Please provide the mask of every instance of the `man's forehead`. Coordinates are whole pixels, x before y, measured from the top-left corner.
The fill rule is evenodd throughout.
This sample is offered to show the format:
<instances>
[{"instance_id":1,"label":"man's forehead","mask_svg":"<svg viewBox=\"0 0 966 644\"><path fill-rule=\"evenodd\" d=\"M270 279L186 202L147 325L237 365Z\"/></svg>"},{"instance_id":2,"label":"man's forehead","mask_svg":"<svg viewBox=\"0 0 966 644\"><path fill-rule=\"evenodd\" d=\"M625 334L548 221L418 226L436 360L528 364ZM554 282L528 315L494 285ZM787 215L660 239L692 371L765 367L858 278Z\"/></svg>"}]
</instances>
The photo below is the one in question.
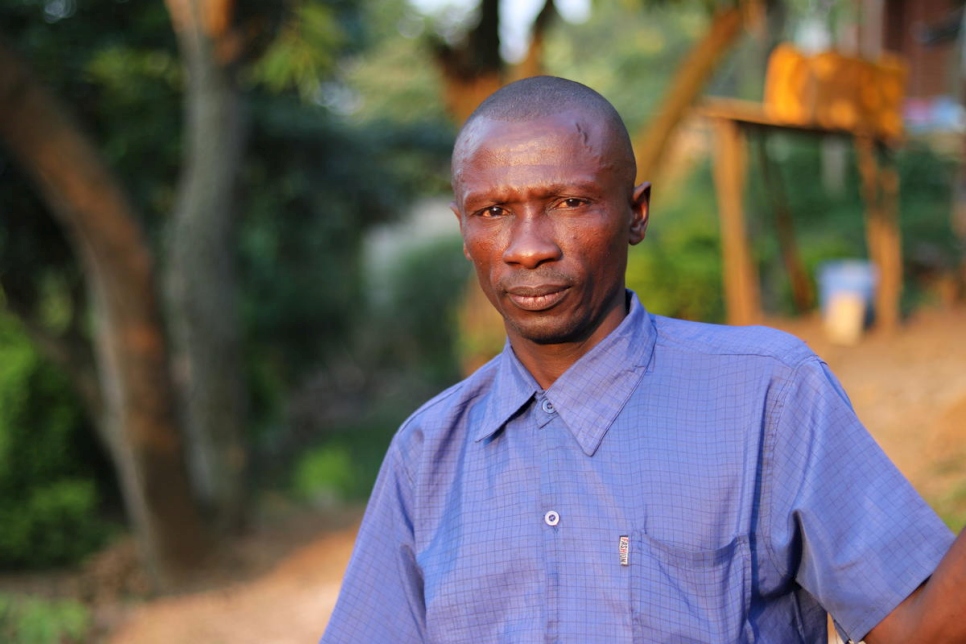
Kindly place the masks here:
<instances>
[{"instance_id":1,"label":"man's forehead","mask_svg":"<svg viewBox=\"0 0 966 644\"><path fill-rule=\"evenodd\" d=\"M605 128L600 122L595 122L584 113L573 111L523 121L507 121L480 117L476 119L462 132L453 156L454 172L458 172L461 165L471 159L513 163L537 161L551 149L573 153L587 152L600 156L608 146Z\"/></svg>"},{"instance_id":2,"label":"man's forehead","mask_svg":"<svg viewBox=\"0 0 966 644\"><path fill-rule=\"evenodd\" d=\"M495 119L484 116L477 117L466 129L461 138L473 148L511 137L535 139L553 136L565 137L576 136L586 140L593 136L600 137L603 133L602 123L585 112L577 110L569 110L563 112L522 120L507 120Z\"/></svg>"}]
</instances>

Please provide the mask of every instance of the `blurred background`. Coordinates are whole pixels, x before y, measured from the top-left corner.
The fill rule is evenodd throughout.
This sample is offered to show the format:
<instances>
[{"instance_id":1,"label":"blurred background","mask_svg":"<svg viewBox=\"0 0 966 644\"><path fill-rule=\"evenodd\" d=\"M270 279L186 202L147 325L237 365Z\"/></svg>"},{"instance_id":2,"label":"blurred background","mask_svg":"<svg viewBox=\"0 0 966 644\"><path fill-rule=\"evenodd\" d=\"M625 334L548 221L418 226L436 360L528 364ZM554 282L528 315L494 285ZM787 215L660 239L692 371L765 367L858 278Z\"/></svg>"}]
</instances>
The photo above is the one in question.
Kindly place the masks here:
<instances>
[{"instance_id":1,"label":"blurred background","mask_svg":"<svg viewBox=\"0 0 966 644\"><path fill-rule=\"evenodd\" d=\"M484 97L506 82L544 72L591 85L614 103L634 138L641 177L655 184L648 240L632 251L627 281L653 313L711 322L764 322L801 335L838 371L869 429L953 529L966 524L966 310L966 208L963 3L955 0L286 0L4 0L0 5L0 640L15 642L311 642L323 631L363 506L391 436L408 413L502 349L503 328L475 289L449 205L449 152L459 125ZM834 299L823 270L847 259L865 270L859 299Z\"/></svg>"}]
</instances>

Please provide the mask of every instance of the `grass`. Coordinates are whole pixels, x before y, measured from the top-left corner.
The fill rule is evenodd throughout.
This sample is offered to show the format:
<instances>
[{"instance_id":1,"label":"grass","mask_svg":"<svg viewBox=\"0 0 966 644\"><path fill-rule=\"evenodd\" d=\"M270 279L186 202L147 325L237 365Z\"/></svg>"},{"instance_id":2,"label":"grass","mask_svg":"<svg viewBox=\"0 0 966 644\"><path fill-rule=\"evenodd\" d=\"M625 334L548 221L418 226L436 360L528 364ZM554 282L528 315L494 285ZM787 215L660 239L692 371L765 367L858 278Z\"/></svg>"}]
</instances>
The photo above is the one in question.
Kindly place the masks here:
<instances>
[{"instance_id":1,"label":"grass","mask_svg":"<svg viewBox=\"0 0 966 644\"><path fill-rule=\"evenodd\" d=\"M966 525L966 481L963 481L933 503L933 506L944 522L955 532L961 531Z\"/></svg>"},{"instance_id":2,"label":"grass","mask_svg":"<svg viewBox=\"0 0 966 644\"><path fill-rule=\"evenodd\" d=\"M362 419L357 423L332 429L319 443L304 453L295 465L291 482L293 493L300 499L314 504L327 505L335 503L365 501L371 492L384 456L394 434L411 409L385 408L374 411L370 417Z\"/></svg>"},{"instance_id":3,"label":"grass","mask_svg":"<svg viewBox=\"0 0 966 644\"><path fill-rule=\"evenodd\" d=\"M72 644L86 641L92 627L92 618L88 609L82 604L76 601L63 599L57 600L18 594L2 593L0 597L0 640L14 644Z\"/></svg>"}]
</instances>

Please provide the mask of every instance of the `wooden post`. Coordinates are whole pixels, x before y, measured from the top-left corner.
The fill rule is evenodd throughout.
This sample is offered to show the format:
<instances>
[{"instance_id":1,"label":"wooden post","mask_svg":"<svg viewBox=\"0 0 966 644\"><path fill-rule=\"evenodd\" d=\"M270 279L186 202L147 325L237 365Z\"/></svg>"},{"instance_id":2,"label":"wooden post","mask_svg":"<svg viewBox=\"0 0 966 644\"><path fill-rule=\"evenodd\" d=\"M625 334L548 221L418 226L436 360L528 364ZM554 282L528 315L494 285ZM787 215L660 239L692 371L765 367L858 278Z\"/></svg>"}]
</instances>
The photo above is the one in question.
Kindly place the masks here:
<instances>
[{"instance_id":1,"label":"wooden post","mask_svg":"<svg viewBox=\"0 0 966 644\"><path fill-rule=\"evenodd\" d=\"M876 142L871 135L856 135L855 140L859 168L862 179L865 210L867 243L869 255L878 272L878 283L876 288L875 307L877 326L888 333L899 326L899 301L902 285L901 242L898 224L898 176L894 168L880 169L876 156Z\"/></svg>"},{"instance_id":2,"label":"wooden post","mask_svg":"<svg viewBox=\"0 0 966 644\"><path fill-rule=\"evenodd\" d=\"M759 145L759 157L766 194L770 195L777 237L783 264L788 275L794 304L798 313L803 314L810 310L814 304L814 291L798 252L792 215L782 180L780 169L775 166L769 155L765 132L761 131L756 138Z\"/></svg>"},{"instance_id":3,"label":"wooden post","mask_svg":"<svg viewBox=\"0 0 966 644\"><path fill-rule=\"evenodd\" d=\"M876 303L877 309L883 312L879 318L883 331L891 332L898 328L900 321L900 300L903 283L902 255L898 200L899 182L898 171L893 162L884 166L880 172L882 227L880 244L882 245L880 275L881 287L877 293Z\"/></svg>"},{"instance_id":4,"label":"wooden post","mask_svg":"<svg viewBox=\"0 0 966 644\"><path fill-rule=\"evenodd\" d=\"M714 162L714 179L719 202L722 244L722 257L727 323L737 325L756 324L760 319L760 290L757 273L750 254L744 215L744 190L747 156L744 134L737 122L731 119L717 118L715 122L717 144Z\"/></svg>"}]
</instances>

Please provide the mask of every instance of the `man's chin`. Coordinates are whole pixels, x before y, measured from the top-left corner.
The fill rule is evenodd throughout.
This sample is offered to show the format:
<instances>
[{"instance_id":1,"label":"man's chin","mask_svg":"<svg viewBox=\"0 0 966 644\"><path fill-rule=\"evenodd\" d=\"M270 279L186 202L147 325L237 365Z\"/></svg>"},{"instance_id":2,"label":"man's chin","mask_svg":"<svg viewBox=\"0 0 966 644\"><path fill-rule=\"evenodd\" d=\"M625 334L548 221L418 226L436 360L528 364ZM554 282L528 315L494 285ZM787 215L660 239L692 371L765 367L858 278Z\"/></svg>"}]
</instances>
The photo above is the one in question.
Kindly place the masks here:
<instances>
[{"instance_id":1,"label":"man's chin","mask_svg":"<svg viewBox=\"0 0 966 644\"><path fill-rule=\"evenodd\" d=\"M518 321L510 321L507 325L512 334L523 340L542 346L580 342L590 334L580 332L574 325L561 324L557 321L551 320L539 320L528 323L522 323Z\"/></svg>"}]
</instances>

